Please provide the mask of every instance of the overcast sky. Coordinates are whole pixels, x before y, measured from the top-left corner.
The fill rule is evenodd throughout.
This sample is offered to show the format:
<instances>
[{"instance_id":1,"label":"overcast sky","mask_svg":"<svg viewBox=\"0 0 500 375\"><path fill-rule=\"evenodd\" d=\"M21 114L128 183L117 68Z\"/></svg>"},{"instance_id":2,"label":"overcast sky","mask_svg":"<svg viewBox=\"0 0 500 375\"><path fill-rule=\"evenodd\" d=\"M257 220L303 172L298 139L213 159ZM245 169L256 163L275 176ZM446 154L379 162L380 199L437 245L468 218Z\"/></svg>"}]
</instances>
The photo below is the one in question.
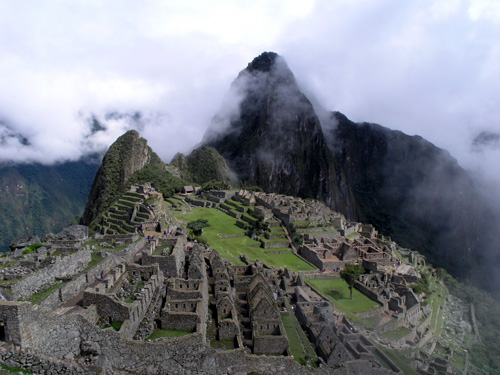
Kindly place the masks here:
<instances>
[{"instance_id":1,"label":"overcast sky","mask_svg":"<svg viewBox=\"0 0 500 375\"><path fill-rule=\"evenodd\" d=\"M212 117L219 108L232 81L249 62L263 51L275 51L284 57L304 90L329 110L340 110L352 120L374 122L412 135L417 134L450 151L465 168L482 171L499 181L500 133L500 0L442 0L424 1L352 0L154 1L118 0L16 1L0 0L0 160L51 162L77 158L86 153L107 147L127 129L137 128L163 160L168 162L176 152L187 152L200 141ZM89 118L94 115L107 129L92 133ZM485 130L482 147L472 147L472 139ZM110 113L119 113L125 116L105 116Z\"/></svg>"}]
</instances>

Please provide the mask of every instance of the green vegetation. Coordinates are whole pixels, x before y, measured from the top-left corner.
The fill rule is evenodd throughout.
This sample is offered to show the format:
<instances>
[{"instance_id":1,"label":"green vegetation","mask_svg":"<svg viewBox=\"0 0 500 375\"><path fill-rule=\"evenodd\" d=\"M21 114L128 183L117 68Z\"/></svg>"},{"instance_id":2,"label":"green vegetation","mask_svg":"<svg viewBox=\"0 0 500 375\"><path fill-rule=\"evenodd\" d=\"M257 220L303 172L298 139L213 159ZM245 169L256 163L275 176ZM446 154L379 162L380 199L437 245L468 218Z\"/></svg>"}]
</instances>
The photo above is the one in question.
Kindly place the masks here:
<instances>
[{"instance_id":1,"label":"green vegetation","mask_svg":"<svg viewBox=\"0 0 500 375\"><path fill-rule=\"evenodd\" d=\"M354 284L365 271L362 265L359 265L345 264L344 268L340 272L340 276L348 285L350 292L350 299L352 299L352 292Z\"/></svg>"},{"instance_id":2,"label":"green vegetation","mask_svg":"<svg viewBox=\"0 0 500 375\"><path fill-rule=\"evenodd\" d=\"M41 302L50 295L53 291L58 289L62 287L65 283L66 282L60 282L52 285L43 291L38 293L35 293L25 298L24 300L28 301L34 304L38 304Z\"/></svg>"},{"instance_id":3,"label":"green vegetation","mask_svg":"<svg viewBox=\"0 0 500 375\"><path fill-rule=\"evenodd\" d=\"M381 335L392 340L398 340L403 338L410 334L412 331L409 329L405 327L398 327L398 328L392 331L386 331Z\"/></svg>"},{"instance_id":4,"label":"green vegetation","mask_svg":"<svg viewBox=\"0 0 500 375\"><path fill-rule=\"evenodd\" d=\"M309 364L317 368L319 362L318 358L308 339L297 320L293 314L291 307L287 300L285 299L286 306L288 311L286 314L281 314L281 318L286 331L289 342L291 353L296 361L303 365Z\"/></svg>"},{"instance_id":5,"label":"green vegetation","mask_svg":"<svg viewBox=\"0 0 500 375\"><path fill-rule=\"evenodd\" d=\"M342 279L338 278L339 279L306 279L306 281L326 297L330 299L334 304L334 308L347 315L348 318L353 321L361 321L355 314L372 310L381 306L357 290L353 289L352 299L349 298L350 291L346 283Z\"/></svg>"},{"instance_id":6,"label":"green vegetation","mask_svg":"<svg viewBox=\"0 0 500 375\"><path fill-rule=\"evenodd\" d=\"M95 162L81 160L76 162L65 162L49 166L38 164L22 164L10 166L5 165L0 168L0 185L5 187L0 196L0 209L2 213L0 217L0 251L10 251L8 246L13 239L28 234L42 236L50 232L57 233L70 223L84 209L89 190L98 167Z\"/></svg>"},{"instance_id":7,"label":"green vegetation","mask_svg":"<svg viewBox=\"0 0 500 375\"><path fill-rule=\"evenodd\" d=\"M170 330L166 329L155 328L152 334L144 340L147 341L154 340L159 338L168 337L179 337L187 335L191 333L193 333L188 331Z\"/></svg>"},{"instance_id":8,"label":"green vegetation","mask_svg":"<svg viewBox=\"0 0 500 375\"><path fill-rule=\"evenodd\" d=\"M137 183L142 184L149 181L155 188L161 192L164 198L167 198L182 191L183 186L187 184L186 181L182 180L168 171L162 161L155 155L157 157L152 158L151 162L143 168L135 172L130 179L129 185Z\"/></svg>"},{"instance_id":9,"label":"green vegetation","mask_svg":"<svg viewBox=\"0 0 500 375\"><path fill-rule=\"evenodd\" d=\"M22 373L23 374L33 374L33 372L17 367L10 367L6 365L2 364L0 364L0 368L5 371L9 373L16 374Z\"/></svg>"},{"instance_id":10,"label":"green vegetation","mask_svg":"<svg viewBox=\"0 0 500 375\"><path fill-rule=\"evenodd\" d=\"M473 304L481 341L473 344L469 351L469 359L473 365L488 373L500 373L500 337L498 333L500 330L500 301L496 300L489 294L474 287L459 282L442 269L438 269L438 275L444 282L450 293L458 297L467 303Z\"/></svg>"},{"instance_id":11,"label":"green vegetation","mask_svg":"<svg viewBox=\"0 0 500 375\"><path fill-rule=\"evenodd\" d=\"M195 236L199 236L203 233L203 228L209 227L210 225L207 219L199 219L198 220L192 221L187 224L187 228L191 230Z\"/></svg>"},{"instance_id":12,"label":"green vegetation","mask_svg":"<svg viewBox=\"0 0 500 375\"><path fill-rule=\"evenodd\" d=\"M225 258L237 265L243 265L244 263L240 258L240 254L245 254L250 259L254 260L258 259L267 264L278 267L289 267L294 271L308 271L316 269L304 261L296 255L292 253L278 254L267 254L260 246L260 242L253 240L245 235L245 230L237 226L235 219L221 211L208 208L197 207L192 209L192 213L183 215L179 212L174 212L174 216L183 221L194 221L200 219L208 220L210 227L206 227L203 233L202 240L205 240L209 246L215 249ZM219 235L239 234L242 236L236 237L223 238Z\"/></svg>"},{"instance_id":13,"label":"green vegetation","mask_svg":"<svg viewBox=\"0 0 500 375\"><path fill-rule=\"evenodd\" d=\"M123 321L113 321L115 322L107 323L101 323L100 326L103 329L110 328L110 327L114 329L115 331L119 331L123 323ZM101 321L105 319L101 317Z\"/></svg>"},{"instance_id":14,"label":"green vegetation","mask_svg":"<svg viewBox=\"0 0 500 375\"><path fill-rule=\"evenodd\" d=\"M382 352L392 361L403 371L405 375L417 375L420 374L409 365L409 359L400 352L396 350L387 349L387 348L377 345L380 351Z\"/></svg>"},{"instance_id":15,"label":"green vegetation","mask_svg":"<svg viewBox=\"0 0 500 375\"><path fill-rule=\"evenodd\" d=\"M228 188L227 184L228 180L228 175L229 169L224 158L219 153L215 148L207 146L203 146L192 151L190 155L187 157L181 154L177 154L170 164L178 169L182 178L187 181L191 181L198 184L209 182L209 181L221 184L226 184L224 188Z\"/></svg>"},{"instance_id":16,"label":"green vegetation","mask_svg":"<svg viewBox=\"0 0 500 375\"><path fill-rule=\"evenodd\" d=\"M25 255L35 252L38 248L44 246L41 244L34 244L27 246L25 250L24 249L22 254Z\"/></svg>"}]
</instances>

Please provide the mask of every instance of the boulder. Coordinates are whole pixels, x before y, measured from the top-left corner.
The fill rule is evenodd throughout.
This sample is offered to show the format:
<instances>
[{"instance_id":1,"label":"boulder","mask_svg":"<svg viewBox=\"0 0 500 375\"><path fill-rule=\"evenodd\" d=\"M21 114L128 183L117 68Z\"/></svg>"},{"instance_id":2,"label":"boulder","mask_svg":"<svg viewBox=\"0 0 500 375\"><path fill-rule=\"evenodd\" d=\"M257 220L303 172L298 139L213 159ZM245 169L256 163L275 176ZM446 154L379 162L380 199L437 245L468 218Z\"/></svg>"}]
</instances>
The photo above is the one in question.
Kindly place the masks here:
<instances>
[{"instance_id":1,"label":"boulder","mask_svg":"<svg viewBox=\"0 0 500 375\"><path fill-rule=\"evenodd\" d=\"M75 225L64 228L57 236L56 236L58 240L80 240L87 239L88 237L88 227L83 225Z\"/></svg>"},{"instance_id":2,"label":"boulder","mask_svg":"<svg viewBox=\"0 0 500 375\"><path fill-rule=\"evenodd\" d=\"M37 236L23 236L25 237L20 237L13 240L12 243L8 246L10 247L13 252L15 249L24 248L33 244L37 244L41 243L40 238Z\"/></svg>"}]
</instances>

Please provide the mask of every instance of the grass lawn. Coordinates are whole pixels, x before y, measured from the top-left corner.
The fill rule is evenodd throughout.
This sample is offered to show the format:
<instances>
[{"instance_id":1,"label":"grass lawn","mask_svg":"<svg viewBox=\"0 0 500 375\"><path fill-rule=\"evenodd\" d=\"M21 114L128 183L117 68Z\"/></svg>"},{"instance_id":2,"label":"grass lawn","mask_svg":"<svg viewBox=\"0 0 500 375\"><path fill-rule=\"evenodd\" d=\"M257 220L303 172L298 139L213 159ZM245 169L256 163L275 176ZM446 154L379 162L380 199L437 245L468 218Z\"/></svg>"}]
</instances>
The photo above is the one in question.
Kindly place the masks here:
<instances>
[{"instance_id":1,"label":"grass lawn","mask_svg":"<svg viewBox=\"0 0 500 375\"><path fill-rule=\"evenodd\" d=\"M279 232L280 233L285 233L284 229L280 226L274 226L269 228L269 232L270 232L274 234Z\"/></svg>"},{"instance_id":2,"label":"grass lawn","mask_svg":"<svg viewBox=\"0 0 500 375\"><path fill-rule=\"evenodd\" d=\"M186 223L192 221L200 219L204 219L209 221L210 226L203 229L203 237L211 248L215 249L225 258L237 265L242 265L244 264L240 258L240 254L245 254L252 260L258 259L268 265L278 267L288 267L293 271L310 271L316 269L293 253L283 254L268 254L264 253L264 249L260 248L260 242L253 240L247 236L227 238L220 238L218 234L244 234L245 230L236 226L236 220L223 212L215 209L198 207L192 210L193 214L187 214L183 215L177 212L173 213L176 217Z\"/></svg>"},{"instance_id":3,"label":"grass lawn","mask_svg":"<svg viewBox=\"0 0 500 375\"><path fill-rule=\"evenodd\" d=\"M409 365L410 360L396 350L391 350L377 345L377 346L386 356L390 358L393 362L397 366L403 371L405 375L417 375L420 374Z\"/></svg>"},{"instance_id":4,"label":"grass lawn","mask_svg":"<svg viewBox=\"0 0 500 375\"><path fill-rule=\"evenodd\" d=\"M447 291L443 284L434 283L431 287L433 291L429 297L432 308L432 314L430 326L439 336L442 332L444 323L443 318L443 311L445 304L445 300L447 295Z\"/></svg>"},{"instance_id":5,"label":"grass lawn","mask_svg":"<svg viewBox=\"0 0 500 375\"><path fill-rule=\"evenodd\" d=\"M364 318L360 320L364 323L364 328L369 330L373 330L375 326L380 320L380 318L378 317L373 317L371 318Z\"/></svg>"},{"instance_id":6,"label":"grass lawn","mask_svg":"<svg viewBox=\"0 0 500 375\"><path fill-rule=\"evenodd\" d=\"M315 352L296 318L293 314L289 303L286 300L286 306L289 312L285 314L281 314L281 318L287 334L291 353L297 362L304 365L308 362L316 367L319 362L318 358Z\"/></svg>"},{"instance_id":7,"label":"grass lawn","mask_svg":"<svg viewBox=\"0 0 500 375\"><path fill-rule=\"evenodd\" d=\"M180 337L189 334L193 332L175 330L171 330L155 328L153 332L145 341L153 340L164 337Z\"/></svg>"},{"instance_id":8,"label":"grass lawn","mask_svg":"<svg viewBox=\"0 0 500 375\"><path fill-rule=\"evenodd\" d=\"M61 288L67 282L61 282L52 285L48 287L45 291L36 293L34 293L26 298L25 300L30 302L34 304L39 304L46 298L54 291L57 289Z\"/></svg>"},{"instance_id":9,"label":"grass lawn","mask_svg":"<svg viewBox=\"0 0 500 375\"><path fill-rule=\"evenodd\" d=\"M305 280L333 302L334 308L347 315L348 318L354 321L361 321L355 314L368 311L381 306L378 303L372 300L357 290L353 288L353 297L351 301L350 296L350 292L348 286L344 280L339 278L337 279L307 279Z\"/></svg>"},{"instance_id":10,"label":"grass lawn","mask_svg":"<svg viewBox=\"0 0 500 375\"><path fill-rule=\"evenodd\" d=\"M398 328L392 331L387 331L381 334L383 336L392 340L397 340L401 339L406 336L412 332L411 330L405 327L398 327Z\"/></svg>"}]
</instances>

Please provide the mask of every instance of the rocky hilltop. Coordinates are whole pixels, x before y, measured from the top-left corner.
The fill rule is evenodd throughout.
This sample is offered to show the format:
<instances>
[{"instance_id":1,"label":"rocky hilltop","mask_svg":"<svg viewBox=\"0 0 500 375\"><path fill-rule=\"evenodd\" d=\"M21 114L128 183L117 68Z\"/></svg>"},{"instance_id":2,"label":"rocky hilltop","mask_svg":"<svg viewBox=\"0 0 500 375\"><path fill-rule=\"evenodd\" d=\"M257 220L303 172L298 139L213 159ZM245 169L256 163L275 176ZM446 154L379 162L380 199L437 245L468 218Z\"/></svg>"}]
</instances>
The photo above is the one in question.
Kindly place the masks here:
<instances>
[{"instance_id":1,"label":"rocky hilltop","mask_svg":"<svg viewBox=\"0 0 500 375\"><path fill-rule=\"evenodd\" d=\"M89 194L82 220L82 224L89 225L103 209L107 208L124 192L130 179L135 172L142 169L151 163L162 164L161 160L151 149L147 144L145 139L140 137L138 131L132 130L127 132L116 140L110 147L104 157L101 165L96 175Z\"/></svg>"},{"instance_id":2,"label":"rocky hilltop","mask_svg":"<svg viewBox=\"0 0 500 375\"><path fill-rule=\"evenodd\" d=\"M266 191L272 191L309 198L321 199L351 217L355 216L355 205L344 175L327 146L320 122L311 103L300 90L293 75L283 58L276 54L269 52L261 55L255 59L241 72L233 83L231 90L236 97L241 99L231 111L226 108L216 115L204 138L204 143L213 147L225 158L228 164L235 172L243 185L258 185Z\"/></svg>"}]
</instances>

